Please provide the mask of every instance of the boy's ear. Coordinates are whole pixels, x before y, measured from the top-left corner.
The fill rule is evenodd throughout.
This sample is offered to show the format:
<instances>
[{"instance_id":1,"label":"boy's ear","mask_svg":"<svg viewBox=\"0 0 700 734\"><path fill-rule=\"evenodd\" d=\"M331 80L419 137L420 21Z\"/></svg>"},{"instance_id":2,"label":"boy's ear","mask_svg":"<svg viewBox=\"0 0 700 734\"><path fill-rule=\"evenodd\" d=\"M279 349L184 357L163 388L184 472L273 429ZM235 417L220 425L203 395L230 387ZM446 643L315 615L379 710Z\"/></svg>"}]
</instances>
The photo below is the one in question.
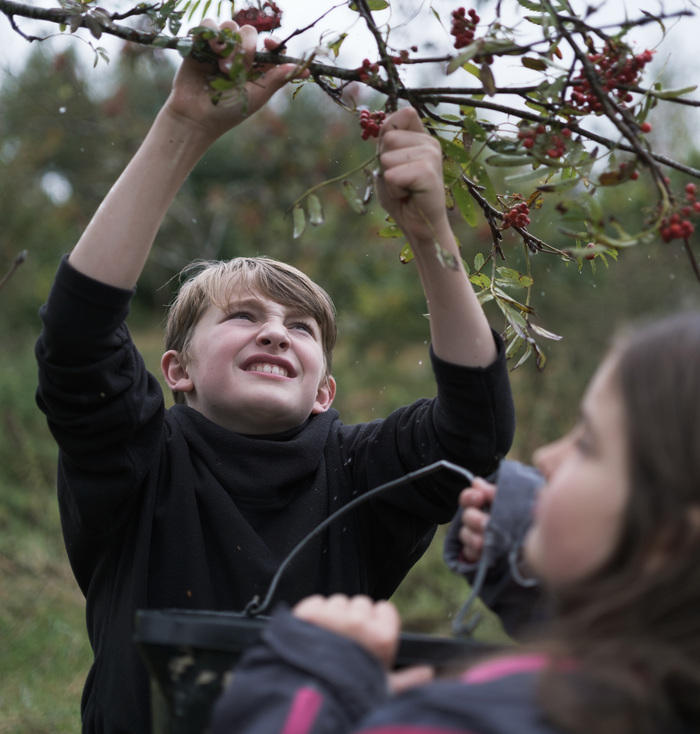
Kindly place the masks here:
<instances>
[{"instance_id":1,"label":"boy's ear","mask_svg":"<svg viewBox=\"0 0 700 734\"><path fill-rule=\"evenodd\" d=\"M161 369L165 380L172 391L187 393L193 391L194 385L189 375L186 367L182 361L179 353L174 350L169 350L162 356L161 363Z\"/></svg>"},{"instance_id":2,"label":"boy's ear","mask_svg":"<svg viewBox=\"0 0 700 734\"><path fill-rule=\"evenodd\" d=\"M328 377L324 379L319 387L314 405L311 412L313 414L319 414L325 412L330 408L336 393L336 383L333 377L329 375Z\"/></svg>"}]
</instances>

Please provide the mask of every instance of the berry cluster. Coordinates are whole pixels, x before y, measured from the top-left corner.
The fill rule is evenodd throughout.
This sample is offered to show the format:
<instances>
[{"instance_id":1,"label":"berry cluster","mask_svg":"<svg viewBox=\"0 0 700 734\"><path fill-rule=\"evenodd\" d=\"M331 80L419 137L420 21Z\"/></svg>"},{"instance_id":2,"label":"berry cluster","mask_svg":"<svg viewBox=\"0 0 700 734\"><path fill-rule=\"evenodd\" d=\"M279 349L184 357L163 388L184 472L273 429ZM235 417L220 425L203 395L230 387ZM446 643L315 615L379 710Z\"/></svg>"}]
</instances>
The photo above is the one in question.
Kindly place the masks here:
<instances>
[{"instance_id":1,"label":"berry cluster","mask_svg":"<svg viewBox=\"0 0 700 734\"><path fill-rule=\"evenodd\" d=\"M377 137L379 133L382 124L385 118L385 113L382 111L371 112L366 108L361 110L360 115L360 125L362 129L361 138L366 141L369 137Z\"/></svg>"},{"instance_id":2,"label":"berry cluster","mask_svg":"<svg viewBox=\"0 0 700 734\"><path fill-rule=\"evenodd\" d=\"M609 39L600 53L592 53L588 55L588 59L594 66L597 77L604 92L614 94L617 98L619 103L624 104L632 101L633 97L629 89L637 84L646 64L652 60L653 52L648 50L636 55L632 55L627 47L618 45ZM602 114L602 105L592 90L590 83L582 69L574 80L576 87L571 91L570 103L581 112L598 114Z\"/></svg>"},{"instance_id":3,"label":"berry cluster","mask_svg":"<svg viewBox=\"0 0 700 734\"><path fill-rule=\"evenodd\" d=\"M365 58L362 63L361 68L360 66L357 70L360 81L364 81L371 76L376 75L379 71L379 65L375 63L370 62L369 59Z\"/></svg>"},{"instance_id":4,"label":"berry cluster","mask_svg":"<svg viewBox=\"0 0 700 734\"><path fill-rule=\"evenodd\" d=\"M501 229L505 230L512 227L526 228L530 223L528 204L524 202L519 203L515 204L505 211L503 218L503 223Z\"/></svg>"},{"instance_id":5,"label":"berry cluster","mask_svg":"<svg viewBox=\"0 0 700 734\"><path fill-rule=\"evenodd\" d=\"M667 243L674 239L686 239L692 235L694 231L694 226L688 217L694 214L700 213L700 202L696 200L697 186L693 183L688 183L685 188L687 204L682 207L679 213L674 213L662 221L660 231L663 242Z\"/></svg>"},{"instance_id":6,"label":"berry cluster","mask_svg":"<svg viewBox=\"0 0 700 734\"><path fill-rule=\"evenodd\" d=\"M395 65L400 65L408 61L409 57L409 53L407 49L402 49L398 55L392 56L392 60ZM417 51L417 47L412 45L411 49L413 52Z\"/></svg>"},{"instance_id":7,"label":"berry cluster","mask_svg":"<svg viewBox=\"0 0 700 734\"><path fill-rule=\"evenodd\" d=\"M519 131L517 136L522 142L523 147L527 149L533 149L539 138L544 141L543 146L543 151L549 157L554 159L559 158L566 153L566 140L570 138L572 134L571 130L566 127L562 128L558 133L553 133L546 137L546 127L541 124L534 128L524 128Z\"/></svg>"},{"instance_id":8,"label":"berry cluster","mask_svg":"<svg viewBox=\"0 0 700 734\"><path fill-rule=\"evenodd\" d=\"M628 178L633 181L637 180L639 177L639 171L635 169L628 174L627 173L627 163L622 161L619 165L620 176Z\"/></svg>"},{"instance_id":9,"label":"berry cluster","mask_svg":"<svg viewBox=\"0 0 700 734\"><path fill-rule=\"evenodd\" d=\"M267 0L257 7L249 7L241 10L234 14L233 19L239 26L247 25L252 26L259 32L269 32L281 26L282 10L271 0Z\"/></svg>"},{"instance_id":10,"label":"berry cluster","mask_svg":"<svg viewBox=\"0 0 700 734\"><path fill-rule=\"evenodd\" d=\"M454 48L459 49L469 46L474 41L476 25L480 22L480 18L474 9L470 9L467 14L463 6L452 12L452 22L450 34L455 37Z\"/></svg>"}]
</instances>

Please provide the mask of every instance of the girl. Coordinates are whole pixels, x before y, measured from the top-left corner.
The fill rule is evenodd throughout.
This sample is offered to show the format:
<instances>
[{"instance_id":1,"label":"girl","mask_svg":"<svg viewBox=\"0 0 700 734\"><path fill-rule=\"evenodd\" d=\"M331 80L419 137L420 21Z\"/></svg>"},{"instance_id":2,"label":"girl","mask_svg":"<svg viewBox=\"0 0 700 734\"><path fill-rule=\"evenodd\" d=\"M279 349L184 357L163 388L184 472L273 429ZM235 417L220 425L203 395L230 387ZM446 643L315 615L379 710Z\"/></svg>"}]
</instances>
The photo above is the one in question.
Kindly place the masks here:
<instances>
[{"instance_id":1,"label":"girl","mask_svg":"<svg viewBox=\"0 0 700 734\"><path fill-rule=\"evenodd\" d=\"M570 434L536 452L535 463L545 479L524 544L524 562L553 600L554 613L545 637L518 650L469 668L458 680L440 680L393 695L386 683L397 645L399 618L393 605L360 597L311 597L298 603L293 612L276 615L264 634L264 643L248 652L214 713L214 734L308 734L366 732L377 734L503 734L516 731L520 734L678 734L700 730L700 312L667 318L616 343L598 370L583 397L578 422ZM479 554L479 522L462 530L466 557L475 561ZM480 480L472 491L492 495L494 488ZM480 510L464 513L474 519Z\"/></svg>"}]
</instances>

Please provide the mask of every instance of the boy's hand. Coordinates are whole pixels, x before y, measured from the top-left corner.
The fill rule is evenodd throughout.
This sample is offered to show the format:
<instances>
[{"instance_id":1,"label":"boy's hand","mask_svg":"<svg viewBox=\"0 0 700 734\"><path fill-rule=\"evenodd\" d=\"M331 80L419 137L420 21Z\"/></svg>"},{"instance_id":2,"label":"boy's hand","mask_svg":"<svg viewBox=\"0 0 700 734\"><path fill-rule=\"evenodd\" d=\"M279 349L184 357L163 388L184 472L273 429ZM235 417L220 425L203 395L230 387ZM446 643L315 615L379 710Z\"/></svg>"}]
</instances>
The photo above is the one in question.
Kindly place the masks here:
<instances>
[{"instance_id":1,"label":"boy's hand","mask_svg":"<svg viewBox=\"0 0 700 734\"><path fill-rule=\"evenodd\" d=\"M289 64L255 69L261 73L243 85L226 92L214 103L209 82L215 77L211 64L196 61L190 57L186 57L176 75L166 107L170 112L203 128L215 139L257 111L294 75L295 67ZM208 19L201 24L215 30L227 28L240 37L240 41L227 56L220 55L226 50L226 45L221 41L214 39L208 42L212 51L220 57L218 65L224 75L240 57L247 70L251 71L258 40L257 30L251 26L239 27L234 21L225 21L220 26ZM265 50L273 50L279 44L275 39L265 38Z\"/></svg>"},{"instance_id":2,"label":"boy's hand","mask_svg":"<svg viewBox=\"0 0 700 734\"><path fill-rule=\"evenodd\" d=\"M318 595L308 597L299 602L293 609L294 616L351 639L380 660L385 669L389 670L393 665L398 647L400 626L400 616L392 603L383 601L376 602L369 597L360 595L352 597L337 594L328 598Z\"/></svg>"},{"instance_id":3,"label":"boy's hand","mask_svg":"<svg viewBox=\"0 0 700 734\"><path fill-rule=\"evenodd\" d=\"M377 189L380 202L411 242L434 241L439 225L446 223L447 217L443 181L442 154L439 142L427 134L416 111L409 107L400 110L388 116L382 124L378 140L378 150L380 170L377 180Z\"/></svg>"},{"instance_id":4,"label":"boy's hand","mask_svg":"<svg viewBox=\"0 0 700 734\"><path fill-rule=\"evenodd\" d=\"M475 563L480 559L484 543L484 534L489 518L488 509L494 501L496 490L496 485L492 484L481 478L476 478L470 487L462 491L459 498L459 503L464 509L461 515L461 526L458 534L462 545L462 553L466 562Z\"/></svg>"}]
</instances>

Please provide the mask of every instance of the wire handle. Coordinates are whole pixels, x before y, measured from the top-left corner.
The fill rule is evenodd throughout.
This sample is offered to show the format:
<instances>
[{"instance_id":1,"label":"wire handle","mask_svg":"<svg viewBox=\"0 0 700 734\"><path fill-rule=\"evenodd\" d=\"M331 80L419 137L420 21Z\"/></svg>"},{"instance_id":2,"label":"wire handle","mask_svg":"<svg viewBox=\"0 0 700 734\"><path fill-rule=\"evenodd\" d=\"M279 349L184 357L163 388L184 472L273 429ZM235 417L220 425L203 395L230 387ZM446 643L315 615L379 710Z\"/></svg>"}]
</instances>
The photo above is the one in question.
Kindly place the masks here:
<instances>
[{"instance_id":1,"label":"wire handle","mask_svg":"<svg viewBox=\"0 0 700 734\"><path fill-rule=\"evenodd\" d=\"M245 614L251 616L257 616L266 610L270 604L280 580L282 574L307 542L318 535L335 520L353 509L358 505L383 492L425 477L442 470L447 470L459 475L471 484L474 479L474 475L464 468L445 460L441 460L423 468L409 473L397 479L392 480L369 491L345 505L327 518L302 539L291 551L280 565L272 579L266 595L261 603L257 595L245 606Z\"/></svg>"}]
</instances>

